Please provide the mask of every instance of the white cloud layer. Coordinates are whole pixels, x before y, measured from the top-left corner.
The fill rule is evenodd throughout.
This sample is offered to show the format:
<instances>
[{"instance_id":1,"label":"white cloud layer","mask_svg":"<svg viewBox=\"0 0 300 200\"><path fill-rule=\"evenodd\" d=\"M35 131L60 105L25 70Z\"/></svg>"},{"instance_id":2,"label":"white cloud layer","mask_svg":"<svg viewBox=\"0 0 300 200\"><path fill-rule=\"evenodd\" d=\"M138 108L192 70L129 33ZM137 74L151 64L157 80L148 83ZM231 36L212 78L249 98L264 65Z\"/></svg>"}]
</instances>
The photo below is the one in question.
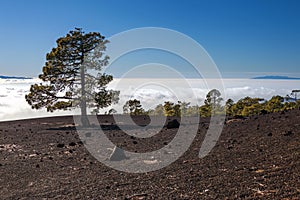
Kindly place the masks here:
<instances>
[{"instance_id":1,"label":"white cloud layer","mask_svg":"<svg viewBox=\"0 0 300 200\"><path fill-rule=\"evenodd\" d=\"M114 88L121 91L120 100L119 104L112 106L120 113L122 113L122 108L126 100L135 98L140 100L145 109L153 108L157 105L166 101L174 101L172 102L182 101L191 102L191 104L196 104L201 105L208 91L214 88L214 83L221 80L207 79L209 80L189 79L185 80L177 79L116 79L110 84L109 88ZM17 80L9 79L8 80L0 79L0 121L30 118L37 117L42 117L60 115L68 115L78 113L78 111L57 111L53 113L47 113L45 109L37 110L32 110L25 100L25 94L29 93L30 84L39 83L38 79ZM225 95L223 94L224 99L232 98L235 101L246 96L263 98L268 99L275 95L287 96L294 89L299 89L300 81L298 80L265 80L243 79L223 79ZM205 85L210 85L210 88L209 88Z\"/></svg>"}]
</instances>

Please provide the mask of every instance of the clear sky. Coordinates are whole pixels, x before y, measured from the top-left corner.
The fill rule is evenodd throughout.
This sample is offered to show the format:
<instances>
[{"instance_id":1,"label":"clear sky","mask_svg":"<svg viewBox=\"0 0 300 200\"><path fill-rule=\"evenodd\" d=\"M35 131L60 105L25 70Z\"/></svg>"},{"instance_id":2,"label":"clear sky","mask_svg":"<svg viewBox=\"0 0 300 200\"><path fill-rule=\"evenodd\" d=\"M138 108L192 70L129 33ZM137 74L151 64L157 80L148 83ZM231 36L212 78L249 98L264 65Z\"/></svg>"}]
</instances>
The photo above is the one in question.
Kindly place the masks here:
<instances>
[{"instance_id":1,"label":"clear sky","mask_svg":"<svg viewBox=\"0 0 300 200\"><path fill-rule=\"evenodd\" d=\"M81 27L87 32L96 31L107 37L129 29L141 27L162 27L172 29L183 33L194 39L202 45L212 57L224 77L242 78L270 74L296 76L300 77L300 0L284 0L280 1L272 0L198 0L192 1L162 0L150 1L146 0L108 1L97 0L93 1L87 0L78 1L74 0L2 0L0 6L0 75L38 76L45 61L45 56L55 45L56 39L64 35L75 27Z\"/></svg>"}]
</instances>

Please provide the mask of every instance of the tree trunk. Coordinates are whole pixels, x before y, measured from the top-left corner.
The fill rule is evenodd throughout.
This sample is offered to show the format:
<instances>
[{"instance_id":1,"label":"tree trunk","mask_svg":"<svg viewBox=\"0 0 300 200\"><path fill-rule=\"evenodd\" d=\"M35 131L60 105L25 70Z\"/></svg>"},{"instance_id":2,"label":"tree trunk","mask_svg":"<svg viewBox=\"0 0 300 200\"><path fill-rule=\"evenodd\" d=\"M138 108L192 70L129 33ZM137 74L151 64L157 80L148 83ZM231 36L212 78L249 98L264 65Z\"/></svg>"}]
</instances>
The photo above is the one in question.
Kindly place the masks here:
<instances>
[{"instance_id":1,"label":"tree trunk","mask_svg":"<svg viewBox=\"0 0 300 200\"><path fill-rule=\"evenodd\" d=\"M90 126L90 125L87 115L87 106L86 99L85 82L85 70L83 64L81 67L81 97L82 95L81 100L81 105L80 103L81 112L81 120L82 126Z\"/></svg>"}]
</instances>

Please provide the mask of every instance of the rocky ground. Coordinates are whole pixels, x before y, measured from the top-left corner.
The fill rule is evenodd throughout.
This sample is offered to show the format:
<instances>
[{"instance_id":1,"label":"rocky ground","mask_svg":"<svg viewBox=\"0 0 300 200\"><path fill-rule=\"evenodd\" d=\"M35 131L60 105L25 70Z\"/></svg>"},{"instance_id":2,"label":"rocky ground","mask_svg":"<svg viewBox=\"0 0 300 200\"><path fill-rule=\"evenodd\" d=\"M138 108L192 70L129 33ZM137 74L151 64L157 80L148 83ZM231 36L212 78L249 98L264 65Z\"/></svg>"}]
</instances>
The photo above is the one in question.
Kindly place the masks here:
<instances>
[{"instance_id":1,"label":"rocky ground","mask_svg":"<svg viewBox=\"0 0 300 200\"><path fill-rule=\"evenodd\" d=\"M118 171L108 167L95 159L86 149L79 137L74 126L73 117L60 117L14 121L0 123L0 199L295 199L300 198L300 110L255 116L245 119L229 120L225 125L221 136L210 154L202 159L198 158L199 150L209 124L208 118L200 121L197 136L187 152L171 165L156 171L138 174ZM113 124L113 119L109 116L99 116L99 120L105 127L105 134L117 145L129 151L144 152L151 151L162 147L172 140L178 129L162 129L160 133L150 138L143 139L126 135ZM148 119L141 116L134 119L137 123L142 124Z\"/></svg>"}]
</instances>

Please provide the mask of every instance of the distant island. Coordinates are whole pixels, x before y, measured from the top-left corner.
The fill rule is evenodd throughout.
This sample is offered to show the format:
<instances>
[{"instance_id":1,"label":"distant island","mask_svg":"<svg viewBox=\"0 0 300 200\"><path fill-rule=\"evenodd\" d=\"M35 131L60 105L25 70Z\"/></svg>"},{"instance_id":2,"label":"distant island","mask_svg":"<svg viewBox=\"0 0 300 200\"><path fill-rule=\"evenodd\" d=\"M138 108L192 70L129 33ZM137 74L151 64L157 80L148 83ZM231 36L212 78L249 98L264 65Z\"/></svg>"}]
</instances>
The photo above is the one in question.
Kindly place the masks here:
<instances>
[{"instance_id":1,"label":"distant island","mask_svg":"<svg viewBox=\"0 0 300 200\"><path fill-rule=\"evenodd\" d=\"M274 79L289 80L300 80L300 78L293 77L283 76L263 76L259 77L255 77L251 79Z\"/></svg>"},{"instance_id":2,"label":"distant island","mask_svg":"<svg viewBox=\"0 0 300 200\"><path fill-rule=\"evenodd\" d=\"M31 79L33 78L25 77L11 76L8 76L0 75L0 79Z\"/></svg>"}]
</instances>

